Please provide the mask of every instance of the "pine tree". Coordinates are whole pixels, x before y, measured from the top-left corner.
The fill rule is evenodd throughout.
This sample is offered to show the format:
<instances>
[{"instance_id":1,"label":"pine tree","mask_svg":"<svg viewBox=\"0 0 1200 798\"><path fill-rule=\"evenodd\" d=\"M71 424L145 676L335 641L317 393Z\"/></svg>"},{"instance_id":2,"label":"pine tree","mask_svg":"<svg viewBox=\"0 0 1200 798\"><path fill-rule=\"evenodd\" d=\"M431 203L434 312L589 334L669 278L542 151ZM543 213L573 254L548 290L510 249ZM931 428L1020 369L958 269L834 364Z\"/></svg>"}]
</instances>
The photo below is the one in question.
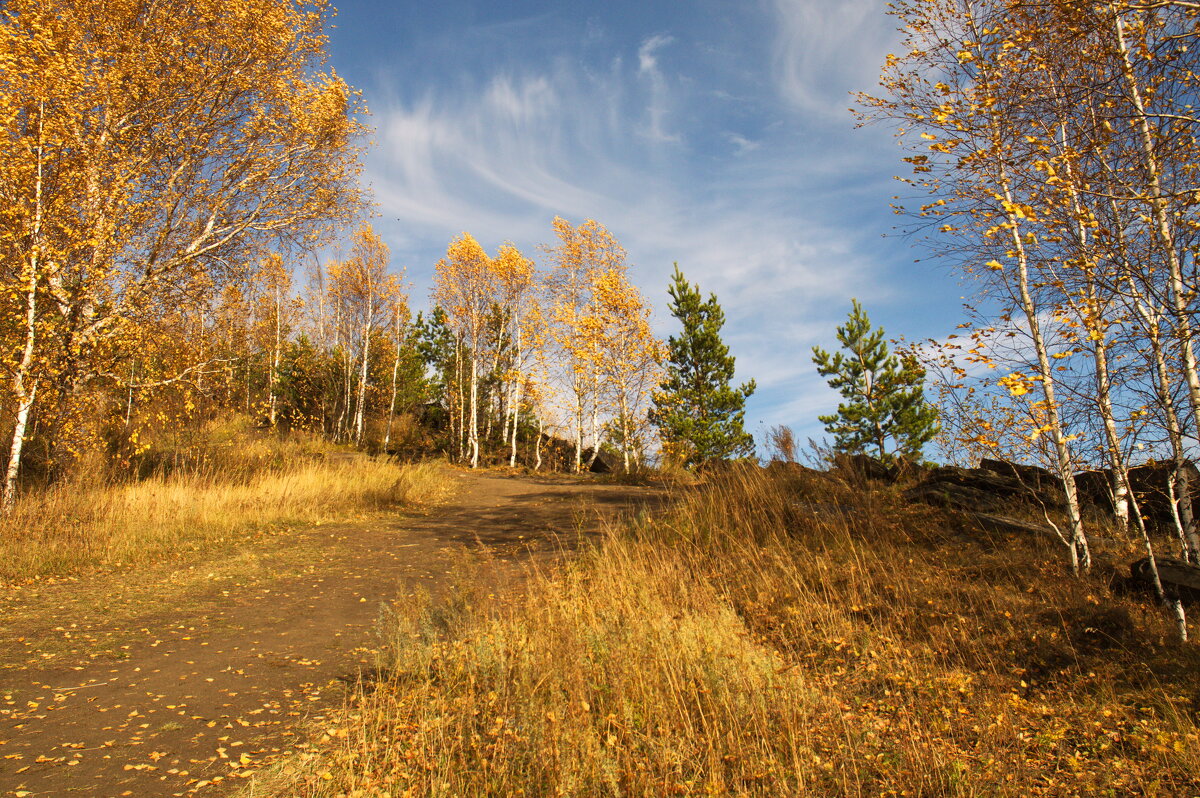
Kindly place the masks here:
<instances>
[{"instance_id":1,"label":"pine tree","mask_svg":"<svg viewBox=\"0 0 1200 798\"><path fill-rule=\"evenodd\" d=\"M870 321L859 302L855 299L846 325L837 328L837 337L844 351L831 355L819 347L813 347L813 361L821 375L829 378L829 385L838 390L846 401L838 406L837 413L819 417L828 432L835 436L834 448L840 452L861 453L869 446L875 446L880 459L887 460L896 454L911 457L919 456L922 448L939 430L936 409L925 401L923 387L925 371L913 356L898 357L890 353L882 328L873 329ZM890 439L895 447L890 453L886 445Z\"/></svg>"},{"instance_id":2,"label":"pine tree","mask_svg":"<svg viewBox=\"0 0 1200 798\"><path fill-rule=\"evenodd\" d=\"M730 384L734 374L734 359L720 336L725 316L714 293L704 302L698 285L689 284L676 263L670 291L672 315L682 322L683 328L679 337L672 336L668 342L667 377L654 397L650 420L660 431L665 448L680 454L689 465L750 454L753 450L753 438L743 428L745 400L756 390L753 379L734 389Z\"/></svg>"}]
</instances>

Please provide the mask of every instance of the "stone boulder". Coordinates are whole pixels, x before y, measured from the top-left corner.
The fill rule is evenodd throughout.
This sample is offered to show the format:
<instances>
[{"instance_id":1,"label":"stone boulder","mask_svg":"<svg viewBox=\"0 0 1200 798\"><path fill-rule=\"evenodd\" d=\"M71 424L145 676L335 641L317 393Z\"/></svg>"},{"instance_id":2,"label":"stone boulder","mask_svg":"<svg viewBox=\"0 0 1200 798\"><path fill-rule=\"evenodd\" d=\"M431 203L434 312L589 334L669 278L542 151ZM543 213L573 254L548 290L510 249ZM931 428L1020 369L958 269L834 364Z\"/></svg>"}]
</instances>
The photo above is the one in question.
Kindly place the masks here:
<instances>
[{"instance_id":1,"label":"stone boulder","mask_svg":"<svg viewBox=\"0 0 1200 798\"><path fill-rule=\"evenodd\" d=\"M1017 502L1049 509L1061 509L1063 502L1061 492L1052 491L1049 486L1040 490L1011 473L1007 475L985 468L971 469L953 466L932 468L921 483L905 492L904 496L911 501L975 512L996 512Z\"/></svg>"},{"instance_id":2,"label":"stone boulder","mask_svg":"<svg viewBox=\"0 0 1200 798\"><path fill-rule=\"evenodd\" d=\"M583 451L583 463L586 468L591 463L590 469L592 473L602 474L615 473L622 470L623 462L618 456L602 449L595 453L593 449L589 448Z\"/></svg>"},{"instance_id":3,"label":"stone boulder","mask_svg":"<svg viewBox=\"0 0 1200 798\"><path fill-rule=\"evenodd\" d=\"M981 460L979 468L1007 477L1013 478L1036 493L1057 493L1060 497L1059 502L1065 502L1065 498L1062 494L1061 480L1052 472L1037 466L1021 464L995 459L985 458Z\"/></svg>"},{"instance_id":4,"label":"stone boulder","mask_svg":"<svg viewBox=\"0 0 1200 798\"><path fill-rule=\"evenodd\" d=\"M573 467L575 448L574 443L548 434L542 433L540 443L540 450L542 462L542 469L550 471L571 471ZM530 464L534 462L533 446L530 446L528 456Z\"/></svg>"},{"instance_id":5,"label":"stone boulder","mask_svg":"<svg viewBox=\"0 0 1200 798\"><path fill-rule=\"evenodd\" d=\"M854 482L873 481L891 483L895 481L896 472L894 468L880 460L864 453L838 454L833 457L833 468Z\"/></svg>"},{"instance_id":6,"label":"stone boulder","mask_svg":"<svg viewBox=\"0 0 1200 798\"><path fill-rule=\"evenodd\" d=\"M1192 602L1200 600L1200 566L1178 559L1166 557L1155 557L1160 579L1167 594L1177 596ZM1152 586L1153 578L1149 558L1142 558L1131 564L1131 576L1134 581L1146 586Z\"/></svg>"},{"instance_id":7,"label":"stone boulder","mask_svg":"<svg viewBox=\"0 0 1200 798\"><path fill-rule=\"evenodd\" d=\"M1170 482L1175 470L1174 464L1170 462L1144 464L1129 469L1130 486L1135 495L1144 518L1151 523L1159 525L1169 525L1173 523L1173 514L1170 497ZM1113 513L1112 480L1112 470L1105 469L1083 472L1075 475L1075 481L1081 504L1092 506L1108 513ZM1190 460L1184 467L1188 484L1188 495L1194 498L1200 487L1200 472ZM1182 495L1181 487L1177 484L1175 490L1177 497Z\"/></svg>"}]
</instances>

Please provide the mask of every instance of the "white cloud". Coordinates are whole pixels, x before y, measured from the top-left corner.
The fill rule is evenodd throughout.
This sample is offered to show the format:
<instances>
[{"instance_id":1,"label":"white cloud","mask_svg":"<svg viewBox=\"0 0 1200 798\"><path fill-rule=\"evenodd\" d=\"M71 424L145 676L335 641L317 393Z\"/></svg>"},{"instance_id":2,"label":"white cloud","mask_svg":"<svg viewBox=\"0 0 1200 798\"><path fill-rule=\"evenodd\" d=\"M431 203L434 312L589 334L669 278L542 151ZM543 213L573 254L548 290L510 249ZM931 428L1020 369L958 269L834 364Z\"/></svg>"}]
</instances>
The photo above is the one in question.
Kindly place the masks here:
<instances>
[{"instance_id":1,"label":"white cloud","mask_svg":"<svg viewBox=\"0 0 1200 798\"><path fill-rule=\"evenodd\" d=\"M725 138L736 147L735 154L740 155L756 150L761 146L761 142L757 141L753 141L737 133L726 133Z\"/></svg>"},{"instance_id":2,"label":"white cloud","mask_svg":"<svg viewBox=\"0 0 1200 798\"><path fill-rule=\"evenodd\" d=\"M655 35L643 41L638 51L638 73L649 86L649 97L647 106L648 123L644 133L653 141L665 143L678 143L682 140L678 134L668 133L665 128L665 123L670 111L670 103L671 99L666 79L659 67L656 53L674 41L671 36Z\"/></svg>"},{"instance_id":3,"label":"white cloud","mask_svg":"<svg viewBox=\"0 0 1200 798\"><path fill-rule=\"evenodd\" d=\"M893 18L887 16L878 0L769 0L777 25L773 49L773 58L778 91L785 100L800 111L823 115L843 114L854 104L850 92L873 89L877 85L880 68L886 54L899 39Z\"/></svg>"},{"instance_id":4,"label":"white cloud","mask_svg":"<svg viewBox=\"0 0 1200 798\"><path fill-rule=\"evenodd\" d=\"M656 52L674 41L673 37L659 34L644 40L638 50L639 72L644 75L657 73L658 67Z\"/></svg>"},{"instance_id":5,"label":"white cloud","mask_svg":"<svg viewBox=\"0 0 1200 798\"><path fill-rule=\"evenodd\" d=\"M399 264L405 264L418 286L429 285L432 266L452 236L467 229L490 249L510 239L529 254L551 238L550 220L557 214L576 222L592 217L605 224L628 250L635 282L657 307L658 329L664 334L675 327L666 310L666 288L673 261L706 293L717 292L727 316L726 337L737 360L739 381L756 377L760 391L752 401L754 419L800 426L836 405L809 362L812 344L829 346L835 326L843 321L852 295L868 303L892 298L897 290L880 279L881 264L864 252L861 197L847 192L863 168L864 151L878 146L868 135L859 149L748 121L702 129L708 121L683 113L710 102L715 88L666 75L662 53L676 41L666 34L641 39L634 59L613 55L592 70L566 58L522 71L504 71L411 98L373 98L379 145L370 156L367 171L380 205L381 223ZM829 127L847 135L849 124L844 115ZM713 149L697 155L697 143L707 134Z\"/></svg>"}]
</instances>

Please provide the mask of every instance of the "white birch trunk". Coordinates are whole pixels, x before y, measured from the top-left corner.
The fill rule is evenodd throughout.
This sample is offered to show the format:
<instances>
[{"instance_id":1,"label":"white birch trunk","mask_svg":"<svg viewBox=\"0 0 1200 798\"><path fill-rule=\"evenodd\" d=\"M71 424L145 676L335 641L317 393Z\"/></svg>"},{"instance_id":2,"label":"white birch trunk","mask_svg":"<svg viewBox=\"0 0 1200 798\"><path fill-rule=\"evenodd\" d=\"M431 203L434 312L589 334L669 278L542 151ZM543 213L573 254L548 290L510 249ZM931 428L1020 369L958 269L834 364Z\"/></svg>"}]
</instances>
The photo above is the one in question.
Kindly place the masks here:
<instances>
[{"instance_id":1,"label":"white birch trunk","mask_svg":"<svg viewBox=\"0 0 1200 798\"><path fill-rule=\"evenodd\" d=\"M517 458L517 438L522 382L520 375L522 362L522 347L523 343L520 326L520 320L519 315L516 320L515 345L516 349L515 360L513 387L510 399L511 431L510 468L515 467Z\"/></svg>"},{"instance_id":2,"label":"white birch trunk","mask_svg":"<svg viewBox=\"0 0 1200 798\"><path fill-rule=\"evenodd\" d=\"M1185 284L1180 256L1176 248L1170 215L1160 179L1161 170L1155 152L1154 141L1140 86L1136 78L1125 37L1125 27L1122 17L1113 4L1109 2L1109 10L1113 17L1116 44L1122 60L1122 68L1140 137L1147 179L1147 187L1155 229L1168 268L1170 296L1174 312L1182 369L1195 426L1200 433L1200 375L1192 340L1191 315L1188 303L1192 293Z\"/></svg>"},{"instance_id":3,"label":"white birch trunk","mask_svg":"<svg viewBox=\"0 0 1200 798\"><path fill-rule=\"evenodd\" d=\"M369 294L367 301L367 310L362 332L362 355L355 421L355 442L361 444L364 436L365 420L365 403L368 378L371 330L374 322L374 311L373 296ZM372 287L368 286L368 292L373 291Z\"/></svg>"},{"instance_id":4,"label":"white birch trunk","mask_svg":"<svg viewBox=\"0 0 1200 798\"><path fill-rule=\"evenodd\" d=\"M1149 307L1131 285L1134 292L1134 306L1142 320L1153 358L1156 381L1156 393L1165 422L1175 470L1172 488L1177 489L1178 495L1172 496L1173 512L1185 559L1195 562L1200 554L1200 538L1197 534L1191 500L1183 429L1176 410L1172 389L1171 375L1161 338L1161 326L1158 313Z\"/></svg>"},{"instance_id":5,"label":"white birch trunk","mask_svg":"<svg viewBox=\"0 0 1200 798\"><path fill-rule=\"evenodd\" d=\"M1152 577L1152 582L1157 596L1163 605L1171 608L1176 622L1177 632L1181 641L1187 642L1188 634L1185 609L1178 597L1170 598L1166 595L1159 573L1156 554L1142 514L1135 495L1130 494L1136 523L1142 537L1148 560Z\"/></svg>"},{"instance_id":6,"label":"white birch trunk","mask_svg":"<svg viewBox=\"0 0 1200 798\"><path fill-rule=\"evenodd\" d=\"M626 398L623 391L619 403L619 407L622 442L623 468L626 474L630 473L630 442L629 417Z\"/></svg>"},{"instance_id":7,"label":"white birch trunk","mask_svg":"<svg viewBox=\"0 0 1200 798\"><path fill-rule=\"evenodd\" d=\"M383 445L384 452L388 450L394 417L398 390L398 370L400 359L402 339L400 314L397 309L395 321L395 346L396 350L393 365L391 384L391 392L386 430Z\"/></svg>"},{"instance_id":8,"label":"white birch trunk","mask_svg":"<svg viewBox=\"0 0 1200 798\"><path fill-rule=\"evenodd\" d=\"M461 337L456 334L455 345L455 377L457 397L458 427L457 441L458 445L458 458L461 463L466 460L466 403L463 384L463 363Z\"/></svg>"},{"instance_id":9,"label":"white birch trunk","mask_svg":"<svg viewBox=\"0 0 1200 798\"><path fill-rule=\"evenodd\" d=\"M275 337L272 358L271 371L269 377L269 423L271 428L275 429L277 425L278 403L278 390L279 374L282 352L282 326L281 322L282 308L282 293L280 287L276 285L275 292Z\"/></svg>"},{"instance_id":10,"label":"white birch trunk","mask_svg":"<svg viewBox=\"0 0 1200 798\"><path fill-rule=\"evenodd\" d=\"M1106 457L1112 477L1110 488L1112 495L1114 514L1122 528L1127 528L1129 523L1128 502L1128 470L1116 425L1111 393L1112 388L1108 357L1108 346L1104 329L1096 329L1094 322L1085 321L1085 326L1093 340L1093 361L1097 390L1097 403L1105 433ZM1089 319L1088 307L1097 312L1101 303L1096 291L1096 282L1093 264L1089 256L1091 235L1088 226L1084 223L1085 213L1078 193L1069 159L1067 162L1068 183L1076 225L1076 231L1085 262L1083 271L1088 309L1076 315ZM1062 145L1065 152L1068 147L1066 126L1060 126Z\"/></svg>"},{"instance_id":11,"label":"white birch trunk","mask_svg":"<svg viewBox=\"0 0 1200 798\"><path fill-rule=\"evenodd\" d=\"M34 218L31 233L31 249L29 259L24 265L27 270L22 276L25 310L24 342L21 359L14 370L11 385L17 409L12 436L3 493L0 497L0 510L7 515L15 505L18 479L29 416L37 394L37 381L33 374L37 342L37 289L41 258L43 211L43 189L44 161L43 120L44 106L39 105L39 124L34 193Z\"/></svg>"},{"instance_id":12,"label":"white birch trunk","mask_svg":"<svg viewBox=\"0 0 1200 798\"><path fill-rule=\"evenodd\" d=\"M577 399L575 431L575 456L574 469L575 473L581 472L582 466L583 432L584 416L584 412L582 395L577 393Z\"/></svg>"},{"instance_id":13,"label":"white birch trunk","mask_svg":"<svg viewBox=\"0 0 1200 798\"><path fill-rule=\"evenodd\" d=\"M473 350L471 360L470 403L470 423L469 430L470 464L473 469L478 468L479 456L478 415L478 359Z\"/></svg>"},{"instance_id":14,"label":"white birch trunk","mask_svg":"<svg viewBox=\"0 0 1200 798\"><path fill-rule=\"evenodd\" d=\"M1028 324L1037 362L1041 388L1052 443L1054 447L1057 471L1064 490L1071 531L1068 547L1072 573L1079 574L1081 563L1084 570L1090 570L1091 555L1082 521L1074 478L1073 460L1063 428L1055 393L1054 373L1045 341L1042 334L1040 319L1030 291L1029 258L1021 232L1020 217L1015 213L1016 206L1010 177L1003 153L1003 138L993 115L991 119L991 137L996 150L996 177L1004 205L1004 218L1007 223L1018 268L1018 290L1021 308ZM979 77L986 89L989 75L984 70Z\"/></svg>"}]
</instances>

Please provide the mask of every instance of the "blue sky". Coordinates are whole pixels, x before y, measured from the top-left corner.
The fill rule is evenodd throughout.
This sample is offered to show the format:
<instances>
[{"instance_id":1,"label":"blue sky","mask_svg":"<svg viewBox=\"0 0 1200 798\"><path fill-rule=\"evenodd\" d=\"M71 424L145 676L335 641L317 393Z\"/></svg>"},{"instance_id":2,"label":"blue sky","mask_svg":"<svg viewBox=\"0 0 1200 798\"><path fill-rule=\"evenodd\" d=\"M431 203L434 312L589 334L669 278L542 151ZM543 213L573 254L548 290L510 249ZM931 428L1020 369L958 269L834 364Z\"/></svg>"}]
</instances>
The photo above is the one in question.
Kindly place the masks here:
<instances>
[{"instance_id":1,"label":"blue sky","mask_svg":"<svg viewBox=\"0 0 1200 798\"><path fill-rule=\"evenodd\" d=\"M747 410L748 428L760 437L765 426L788 423L802 437L821 435L816 416L837 404L810 362L812 345L831 346L855 296L890 336L943 337L958 320L962 291L946 268L913 260L922 254L907 238L891 235L897 220L888 208L902 156L886 127L855 129L850 91L875 89L879 67L898 39L891 20L875 0L758 0L491 2L476 0L383 3L335 0L339 13L330 32L333 67L365 95L376 136L365 167L379 207L376 226L392 249L394 265L407 270L415 308L427 302L432 268L452 237L467 229L491 251L508 239L530 255L552 238L550 220L557 214L577 223L591 217L606 225L628 250L632 277L656 308L657 327L664 336L675 329L666 307L666 284L674 261L706 292L716 292L728 317L724 335L737 359L739 379L755 378L759 387Z\"/></svg>"}]
</instances>

